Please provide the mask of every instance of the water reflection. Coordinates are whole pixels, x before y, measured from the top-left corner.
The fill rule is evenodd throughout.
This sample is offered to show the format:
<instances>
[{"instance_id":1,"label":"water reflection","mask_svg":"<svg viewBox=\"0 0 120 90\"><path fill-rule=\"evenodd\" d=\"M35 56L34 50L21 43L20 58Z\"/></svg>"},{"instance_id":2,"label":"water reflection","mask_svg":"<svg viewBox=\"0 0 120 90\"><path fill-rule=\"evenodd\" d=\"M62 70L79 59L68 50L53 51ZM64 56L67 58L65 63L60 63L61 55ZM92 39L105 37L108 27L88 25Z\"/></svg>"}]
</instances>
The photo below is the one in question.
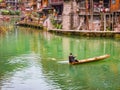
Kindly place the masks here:
<instances>
[{"instance_id":1,"label":"water reflection","mask_svg":"<svg viewBox=\"0 0 120 90\"><path fill-rule=\"evenodd\" d=\"M0 86L2 90L35 90L40 90L41 87L44 90L98 90L115 90L120 88L119 86L120 80L119 81L120 76L120 72L119 70L120 66L119 61L120 63L120 58L119 54L120 48L119 44L120 44L119 40L112 39L96 38L89 38L73 36L72 37L66 36L61 36L42 31L29 28L17 27L17 29L15 29L11 32L7 34L7 35L0 38ZM77 56L78 59L81 59L88 58L105 54L109 54L112 56L111 57L102 61L97 62L89 63L73 66L68 64L68 56L70 52Z\"/></svg>"}]
</instances>

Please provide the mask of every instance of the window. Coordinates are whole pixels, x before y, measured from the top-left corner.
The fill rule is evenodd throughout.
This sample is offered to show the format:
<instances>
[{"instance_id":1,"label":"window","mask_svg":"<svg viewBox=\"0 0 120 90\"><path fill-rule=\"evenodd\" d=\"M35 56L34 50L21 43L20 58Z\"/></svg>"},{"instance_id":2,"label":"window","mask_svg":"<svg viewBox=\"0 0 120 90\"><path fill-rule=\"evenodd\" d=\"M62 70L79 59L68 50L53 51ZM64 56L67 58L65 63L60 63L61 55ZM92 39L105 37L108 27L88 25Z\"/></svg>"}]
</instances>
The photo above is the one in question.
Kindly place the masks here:
<instances>
[{"instance_id":1,"label":"window","mask_svg":"<svg viewBox=\"0 0 120 90\"><path fill-rule=\"evenodd\" d=\"M111 3L114 4L116 3L116 0L111 0Z\"/></svg>"}]
</instances>

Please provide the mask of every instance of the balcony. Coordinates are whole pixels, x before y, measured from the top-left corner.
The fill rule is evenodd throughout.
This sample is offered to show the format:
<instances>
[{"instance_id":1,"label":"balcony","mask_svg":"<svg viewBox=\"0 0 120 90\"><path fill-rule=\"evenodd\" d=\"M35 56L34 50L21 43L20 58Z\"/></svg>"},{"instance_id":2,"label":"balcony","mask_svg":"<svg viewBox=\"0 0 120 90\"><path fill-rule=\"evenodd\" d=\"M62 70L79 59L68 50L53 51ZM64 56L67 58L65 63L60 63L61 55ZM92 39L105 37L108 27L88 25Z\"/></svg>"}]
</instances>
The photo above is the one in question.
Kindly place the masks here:
<instances>
[{"instance_id":1,"label":"balcony","mask_svg":"<svg viewBox=\"0 0 120 90\"><path fill-rule=\"evenodd\" d=\"M37 0L32 0L27 3L30 3L30 6L33 6L37 4Z\"/></svg>"},{"instance_id":2,"label":"balcony","mask_svg":"<svg viewBox=\"0 0 120 90\"><path fill-rule=\"evenodd\" d=\"M0 3L0 7L4 7L2 8L6 7L6 3Z\"/></svg>"},{"instance_id":3,"label":"balcony","mask_svg":"<svg viewBox=\"0 0 120 90\"><path fill-rule=\"evenodd\" d=\"M64 1L62 0L49 0L49 3L52 5L58 5L63 4Z\"/></svg>"}]
</instances>

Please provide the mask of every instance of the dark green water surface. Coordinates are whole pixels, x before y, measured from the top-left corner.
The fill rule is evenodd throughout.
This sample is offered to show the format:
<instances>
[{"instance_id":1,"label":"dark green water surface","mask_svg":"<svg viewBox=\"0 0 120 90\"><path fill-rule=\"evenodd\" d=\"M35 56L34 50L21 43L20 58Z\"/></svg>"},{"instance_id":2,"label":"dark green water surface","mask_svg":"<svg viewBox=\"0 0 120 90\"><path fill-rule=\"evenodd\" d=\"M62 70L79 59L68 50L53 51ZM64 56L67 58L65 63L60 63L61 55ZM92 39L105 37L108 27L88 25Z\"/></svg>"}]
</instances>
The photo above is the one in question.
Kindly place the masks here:
<instances>
[{"instance_id":1,"label":"dark green water surface","mask_svg":"<svg viewBox=\"0 0 120 90\"><path fill-rule=\"evenodd\" d=\"M116 39L104 38L95 38L97 37L91 38L86 37L68 36L60 36L46 32L44 32L41 30L36 30L28 28L19 27L15 28L15 26L12 30L5 35L0 35L0 90L120 90L120 40ZM101 61L82 64L73 66L68 64L68 56L70 52L77 56L78 59L82 59L89 58L106 54L110 54L110 58Z\"/></svg>"}]
</instances>

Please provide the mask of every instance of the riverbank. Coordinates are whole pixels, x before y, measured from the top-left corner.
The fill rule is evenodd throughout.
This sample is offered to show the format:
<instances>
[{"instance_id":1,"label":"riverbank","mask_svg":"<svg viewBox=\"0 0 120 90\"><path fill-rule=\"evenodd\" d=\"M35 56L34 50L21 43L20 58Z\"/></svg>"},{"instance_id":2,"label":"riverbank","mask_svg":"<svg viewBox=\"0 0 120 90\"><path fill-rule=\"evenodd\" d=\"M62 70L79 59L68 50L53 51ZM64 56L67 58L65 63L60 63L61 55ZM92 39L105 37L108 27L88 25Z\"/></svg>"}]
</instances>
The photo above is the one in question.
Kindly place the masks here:
<instances>
[{"instance_id":1,"label":"riverbank","mask_svg":"<svg viewBox=\"0 0 120 90\"><path fill-rule=\"evenodd\" d=\"M1 34L5 33L8 29L4 26L0 26L0 34Z\"/></svg>"},{"instance_id":2,"label":"riverbank","mask_svg":"<svg viewBox=\"0 0 120 90\"><path fill-rule=\"evenodd\" d=\"M43 28L42 24L38 24L40 23L34 21L30 22L29 22L20 21L16 23L16 25L21 26L31 27L40 29L44 29Z\"/></svg>"},{"instance_id":3,"label":"riverbank","mask_svg":"<svg viewBox=\"0 0 120 90\"><path fill-rule=\"evenodd\" d=\"M47 31L49 32L59 34L73 35L83 36L94 37L119 37L120 39L120 31L96 31L82 30L69 30L55 29L51 29Z\"/></svg>"},{"instance_id":4,"label":"riverbank","mask_svg":"<svg viewBox=\"0 0 120 90\"><path fill-rule=\"evenodd\" d=\"M21 16L15 15L0 15L0 34L6 33L9 29L10 30L11 25L10 27L9 25L10 23L14 22L13 23L15 22L13 18L19 18ZM11 21L12 21L13 22L11 22Z\"/></svg>"},{"instance_id":5,"label":"riverbank","mask_svg":"<svg viewBox=\"0 0 120 90\"><path fill-rule=\"evenodd\" d=\"M120 31L98 31L90 30L92 31L88 30L71 30L57 29L49 29L49 27L52 25L48 25L48 28L46 27L48 32L59 34L72 35L82 36L93 37L115 37L120 38ZM44 26L43 25L38 23L39 22L34 21L30 22L21 21L17 23L17 25L22 26L31 27L35 28L42 29L44 30Z\"/></svg>"}]
</instances>

